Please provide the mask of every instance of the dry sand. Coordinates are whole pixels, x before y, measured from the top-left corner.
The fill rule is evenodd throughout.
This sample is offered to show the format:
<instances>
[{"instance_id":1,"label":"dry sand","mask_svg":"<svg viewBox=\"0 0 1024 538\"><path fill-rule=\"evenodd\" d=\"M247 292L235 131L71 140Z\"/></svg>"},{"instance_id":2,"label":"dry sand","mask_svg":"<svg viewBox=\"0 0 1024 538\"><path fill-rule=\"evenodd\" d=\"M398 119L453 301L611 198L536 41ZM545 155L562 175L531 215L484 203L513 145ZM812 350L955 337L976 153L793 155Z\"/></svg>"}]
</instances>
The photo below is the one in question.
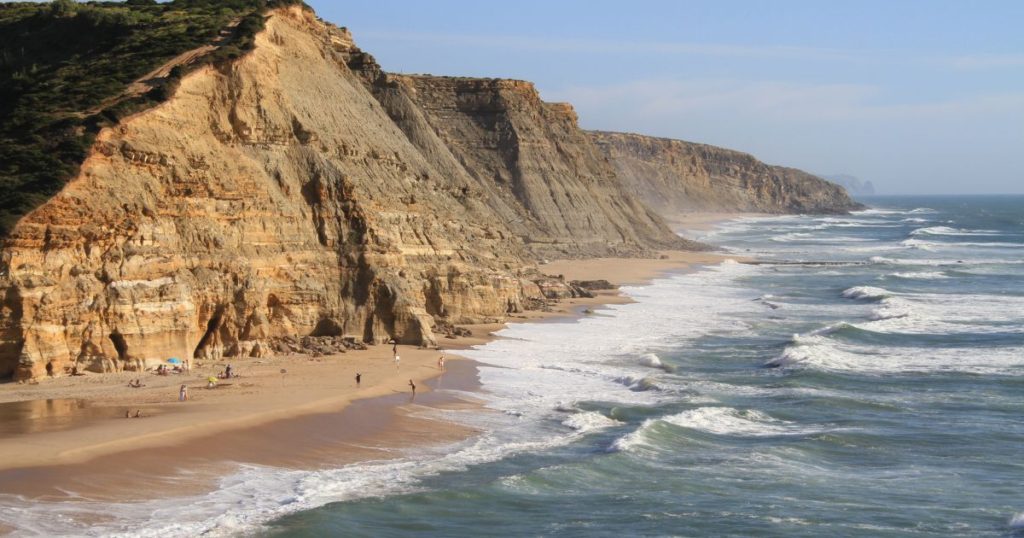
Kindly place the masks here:
<instances>
[{"instance_id":1,"label":"dry sand","mask_svg":"<svg viewBox=\"0 0 1024 538\"><path fill-rule=\"evenodd\" d=\"M453 441L473 434L460 426L409 416L418 407L474 406L473 402L430 393L438 383L472 390L477 386L475 364L450 352L487 342L504 324L472 326L473 336L441 341L448 357L447 372L439 379L438 351L399 345L400 365L395 367L390 344L314 359L301 355L231 361L238 378L220 381L218 388L206 389L207 378L223 370L227 362L200 362L187 374L160 376L149 373L92 374L46 380L37 384L0 384L0 451L0 492L18 493L37 498L59 498L68 488L92 498L136 497L144 492L165 496L185 486L173 477L181 468L204 469L205 481L193 481L190 487L202 487L226 468L223 462L247 462L294 468L313 468L387 456L391 448ZM604 259L556 261L540 266L543 272L582 280L605 279L617 284L636 284L698 264L716 263L725 257L719 254L666 251L657 259ZM594 298L563 300L547 310L510 316L509 323L576 315L596 305L630 301L616 291L604 291ZM736 215L694 217L690 223L712 223ZM181 384L189 387L189 401L177 402ZM141 379L145 388L128 388L131 379ZM418 384L417 397L413 400L408 380ZM143 418L124 418L126 410L132 414L141 409ZM360 388L355 385L355 372L363 374Z\"/></svg>"}]
</instances>

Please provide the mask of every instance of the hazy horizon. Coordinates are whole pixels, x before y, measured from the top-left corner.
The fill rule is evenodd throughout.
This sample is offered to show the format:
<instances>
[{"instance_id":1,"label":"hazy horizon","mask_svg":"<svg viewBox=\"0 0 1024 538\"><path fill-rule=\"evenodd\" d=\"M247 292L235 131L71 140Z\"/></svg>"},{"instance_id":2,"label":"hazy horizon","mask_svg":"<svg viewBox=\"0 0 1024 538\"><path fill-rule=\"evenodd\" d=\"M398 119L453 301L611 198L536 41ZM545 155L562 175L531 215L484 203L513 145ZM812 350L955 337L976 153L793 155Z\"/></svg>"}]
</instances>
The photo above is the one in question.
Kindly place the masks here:
<instances>
[{"instance_id":1,"label":"hazy horizon","mask_svg":"<svg viewBox=\"0 0 1024 538\"><path fill-rule=\"evenodd\" d=\"M512 4L485 5L451 0L422 4L388 0L337 2L309 1L323 19L351 29L358 44L390 71L525 79L535 82L545 101L568 101L576 107L583 128L634 132L706 143L747 152L769 163L795 167L817 174L848 174L873 183L879 194L945 194L1024 193L1024 38L1016 24L1024 18L1024 4L991 1L980 10L958 2L867 2L848 4L796 1L784 3L644 1L623 9L621 3L568 1L549 5L533 0Z\"/></svg>"}]
</instances>

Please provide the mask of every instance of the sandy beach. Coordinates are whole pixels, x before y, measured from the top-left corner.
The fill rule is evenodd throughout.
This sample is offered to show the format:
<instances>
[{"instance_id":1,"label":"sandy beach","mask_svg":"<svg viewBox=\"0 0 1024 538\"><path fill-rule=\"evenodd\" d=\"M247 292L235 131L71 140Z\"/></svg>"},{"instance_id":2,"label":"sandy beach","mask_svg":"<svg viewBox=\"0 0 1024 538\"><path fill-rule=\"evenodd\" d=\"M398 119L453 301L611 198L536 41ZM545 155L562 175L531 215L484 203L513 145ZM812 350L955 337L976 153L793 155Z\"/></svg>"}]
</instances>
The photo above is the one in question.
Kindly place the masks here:
<instances>
[{"instance_id":1,"label":"sandy beach","mask_svg":"<svg viewBox=\"0 0 1024 538\"><path fill-rule=\"evenodd\" d=\"M77 494L95 498L169 494L178 490L202 487L224 470L224 462L240 462L303 469L388 456L389 447L450 442L473 434L462 427L414 416L417 407L473 406L475 402L431 394L436 385L474 390L477 386L474 362L458 358L457 350L485 343L505 324L470 326L473 336L440 341L448 358L445 372L438 367L439 350L399 346L400 365L394 364L391 345L371 346L368 350L314 358L302 355L230 361L238 377L218 381L217 388L207 388L208 378L223 371L228 361L194 363L189 373L166 376L132 372L54 378L35 384L7 384L0 386L0 410L7 425L0 432L0 491L38 498L59 498L71 482ZM542 272L572 280L606 279L616 284L639 284L666 273L723 260L722 254L667 251L655 259L620 259L558 260L540 266ZM597 292L596 297L558 301L545 310L512 315L507 322L535 321L560 316L574 316L599 305L630 301L616 290ZM691 217L690 226L709 226L728 217L717 214ZM197 470L201 480L182 481L173 479L184 468ZM180 385L188 386L189 401L178 402ZM144 388L129 388L132 379L140 379ZM414 399L409 386L410 379L418 386ZM357 371L362 377L359 387L354 380ZM138 411L142 418L124 418Z\"/></svg>"},{"instance_id":2,"label":"sandy beach","mask_svg":"<svg viewBox=\"0 0 1024 538\"><path fill-rule=\"evenodd\" d=\"M665 217L666 223L667 221L674 231L686 236L688 232L693 232L710 230L718 223L728 220L747 217L769 217L773 215L765 213L710 212L695 212L693 213L680 213Z\"/></svg>"}]
</instances>

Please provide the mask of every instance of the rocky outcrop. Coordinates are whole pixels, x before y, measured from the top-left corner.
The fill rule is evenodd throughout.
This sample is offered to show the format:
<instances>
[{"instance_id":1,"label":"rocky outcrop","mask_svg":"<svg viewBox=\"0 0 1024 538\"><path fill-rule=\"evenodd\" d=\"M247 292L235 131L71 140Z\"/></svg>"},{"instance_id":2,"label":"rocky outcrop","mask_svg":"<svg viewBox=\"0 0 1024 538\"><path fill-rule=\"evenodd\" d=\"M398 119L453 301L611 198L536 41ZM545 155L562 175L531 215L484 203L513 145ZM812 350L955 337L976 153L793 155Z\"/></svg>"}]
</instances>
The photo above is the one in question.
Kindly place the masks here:
<instances>
[{"instance_id":1,"label":"rocky outcrop","mask_svg":"<svg viewBox=\"0 0 1024 538\"><path fill-rule=\"evenodd\" d=\"M521 238L456 178L451 181L406 136L337 52L345 36L298 7L274 13L252 52L225 69L202 68L184 78L173 99L102 132L79 174L57 195L20 221L4 244L0 260L0 375L28 378L71 367L99 371L139 368L148 357L258 357L279 346L276 341L301 336L355 336L359 341L377 342L394 338L403 343L432 344L437 320L457 324L496 319L544 296L528 274L530 258Z\"/></svg>"},{"instance_id":2,"label":"rocky outcrop","mask_svg":"<svg viewBox=\"0 0 1024 538\"><path fill-rule=\"evenodd\" d=\"M768 165L748 154L703 144L631 134L593 131L588 134L615 167L626 188L667 218L679 213L698 211L740 211L774 213L840 213L863 207L851 199L842 187L797 169Z\"/></svg>"}]
</instances>

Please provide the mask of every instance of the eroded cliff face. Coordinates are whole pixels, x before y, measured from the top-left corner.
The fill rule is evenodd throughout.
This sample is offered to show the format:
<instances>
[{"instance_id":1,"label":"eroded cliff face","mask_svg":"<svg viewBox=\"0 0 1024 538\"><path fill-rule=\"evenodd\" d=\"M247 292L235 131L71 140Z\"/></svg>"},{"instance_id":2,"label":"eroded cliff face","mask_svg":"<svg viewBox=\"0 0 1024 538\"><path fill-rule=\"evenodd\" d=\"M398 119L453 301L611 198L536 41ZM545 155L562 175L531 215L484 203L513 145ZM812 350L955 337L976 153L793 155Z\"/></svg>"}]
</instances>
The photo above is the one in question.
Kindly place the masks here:
<instances>
[{"instance_id":1,"label":"eroded cliff face","mask_svg":"<svg viewBox=\"0 0 1024 538\"><path fill-rule=\"evenodd\" d=\"M841 213L862 207L851 199L842 187L797 169L768 165L745 153L703 144L633 134L590 131L589 135L612 163L625 187L662 215L670 218L675 214L693 211L742 211L772 213Z\"/></svg>"},{"instance_id":2,"label":"eroded cliff face","mask_svg":"<svg viewBox=\"0 0 1024 538\"><path fill-rule=\"evenodd\" d=\"M523 238L532 252L544 257L566 257L645 254L653 248L706 248L696 243L686 241L673 234L657 215L624 189L612 166L578 124L575 112L569 103L544 103L532 83L519 80L397 75L384 73L370 55L352 46L347 55L349 66L359 74L393 120L433 166L466 187L466 193L504 221L519 236Z\"/></svg>"},{"instance_id":3,"label":"eroded cliff face","mask_svg":"<svg viewBox=\"0 0 1024 538\"><path fill-rule=\"evenodd\" d=\"M0 261L0 374L28 378L71 366L100 371L140 368L144 358L262 356L274 338L298 335L350 335L369 341L397 340L404 343L433 343L435 323L467 323L500 317L523 308L523 301L542 296L540 289L521 271L530 264L521 238L457 179L453 182L420 153L344 61L345 36L298 7L273 13L253 52L222 71L207 67L186 77L172 100L103 132L80 172L58 195L22 220L7 240Z\"/></svg>"}]
</instances>

